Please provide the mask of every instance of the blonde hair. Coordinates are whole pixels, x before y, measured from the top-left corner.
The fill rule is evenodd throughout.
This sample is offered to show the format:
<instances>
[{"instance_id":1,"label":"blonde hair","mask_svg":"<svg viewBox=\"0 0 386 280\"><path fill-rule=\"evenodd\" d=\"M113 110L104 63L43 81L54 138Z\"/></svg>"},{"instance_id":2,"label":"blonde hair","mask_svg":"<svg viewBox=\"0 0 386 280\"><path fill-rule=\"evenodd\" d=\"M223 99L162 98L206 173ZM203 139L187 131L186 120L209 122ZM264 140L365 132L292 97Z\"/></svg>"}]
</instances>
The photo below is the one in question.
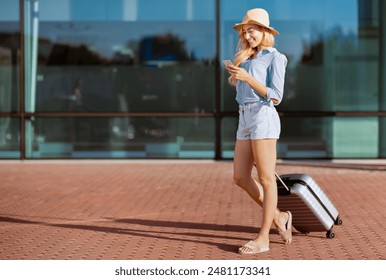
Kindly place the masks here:
<instances>
[{"instance_id":1,"label":"blonde hair","mask_svg":"<svg viewBox=\"0 0 386 280\"><path fill-rule=\"evenodd\" d=\"M243 29L240 29L239 34L239 40L238 45L233 64L236 66L240 66L240 64L249 58L253 58L262 48L273 47L275 43L274 36L269 29L261 27L256 25L259 29L259 31L263 33L261 43L255 48L251 48L248 42L245 38ZM236 85L237 80L233 77L229 77L229 81L231 85Z\"/></svg>"}]
</instances>

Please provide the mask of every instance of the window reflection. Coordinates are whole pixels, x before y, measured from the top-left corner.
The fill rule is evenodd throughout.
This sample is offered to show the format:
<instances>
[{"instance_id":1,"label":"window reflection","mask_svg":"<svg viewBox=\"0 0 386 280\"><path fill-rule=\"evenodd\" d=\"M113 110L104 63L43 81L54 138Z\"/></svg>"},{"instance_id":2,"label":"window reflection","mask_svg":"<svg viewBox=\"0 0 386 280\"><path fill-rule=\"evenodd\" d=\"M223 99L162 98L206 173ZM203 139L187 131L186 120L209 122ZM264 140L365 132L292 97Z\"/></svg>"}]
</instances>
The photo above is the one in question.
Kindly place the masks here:
<instances>
[{"instance_id":1,"label":"window reflection","mask_svg":"<svg viewBox=\"0 0 386 280\"><path fill-rule=\"evenodd\" d=\"M141 118L38 118L29 122L29 127L34 131L32 145L28 158L104 158L108 157L127 158L214 158L214 120L210 118L166 118L144 117Z\"/></svg>"},{"instance_id":2,"label":"window reflection","mask_svg":"<svg viewBox=\"0 0 386 280\"><path fill-rule=\"evenodd\" d=\"M334 112L338 111L377 112L381 106L382 94L379 88L379 79L380 48L378 0L366 0L319 1L315 0L283 1L262 1L258 4L270 11L271 17L271 25L278 29L280 33L275 45L287 56L289 62L287 68L284 99L278 108L278 111L287 113L282 120L282 132L278 147L279 157L289 158L304 157L318 158L335 157L376 157L379 153L379 140L384 138L375 131L382 130L382 121L378 118L319 118L307 117L307 112ZM223 50L222 57L228 59L233 57L238 41L237 34L232 29L232 25L240 20L247 9L255 8L254 4L246 1L237 6L233 0L225 0L222 9L222 28L224 35L222 41ZM237 111L234 88L228 85L227 74L223 72L222 81L223 110ZM231 133L224 131L223 147L229 147L232 142ZM292 112L304 112L304 118L291 118ZM223 149L223 156L232 156L232 149ZM232 122L228 118L227 123Z\"/></svg>"},{"instance_id":3,"label":"window reflection","mask_svg":"<svg viewBox=\"0 0 386 280\"><path fill-rule=\"evenodd\" d=\"M291 111L378 111L379 94L378 90L379 38L377 34L378 24L378 0L364 1L349 0L335 1L330 0L326 1L307 0L293 1L268 1L261 1L260 5L264 7L272 13L271 24L281 32L276 41L276 45L287 57L289 61L287 68L285 92L285 99L280 106L280 110ZM254 4L249 3L235 9L234 1L227 0L223 7L224 43L224 58L232 58L237 45L237 35L231 28L234 23L239 21L246 9L252 8ZM225 76L223 81L224 93L224 108L234 110L233 90L227 83Z\"/></svg>"},{"instance_id":4,"label":"window reflection","mask_svg":"<svg viewBox=\"0 0 386 280\"><path fill-rule=\"evenodd\" d=\"M213 111L214 83L214 69L213 62L208 59L199 59L193 51L189 53L183 40L173 34L166 34L142 38L137 41L129 41L125 47L116 48L110 58L83 45L74 46L70 44L46 42L40 44L45 46L39 54L38 83L37 111L71 111L71 106L51 106L52 102L61 104L63 100L71 100L74 96L73 88L78 87L79 80L82 80L83 91L82 96L84 111L122 111L124 107L131 112L142 111ZM120 104L124 99L127 104ZM43 23L40 28L44 30ZM198 93L198 88L202 90Z\"/></svg>"},{"instance_id":5,"label":"window reflection","mask_svg":"<svg viewBox=\"0 0 386 280\"><path fill-rule=\"evenodd\" d=\"M18 105L19 85L18 87L19 80L19 76L17 64L19 60L20 50L20 44L19 35L20 37L19 27L17 22L5 22L0 20L0 112L13 112L18 111L19 106Z\"/></svg>"},{"instance_id":6,"label":"window reflection","mask_svg":"<svg viewBox=\"0 0 386 280\"><path fill-rule=\"evenodd\" d=\"M37 80L37 111L44 112L54 111L121 112L212 112L214 105L214 91L215 72L214 68L215 46L214 1L177 1L173 0L163 1L117 1L110 4L110 1L100 1L98 9L94 5L90 11L86 9L90 1L64 1L60 4L67 7L68 16L57 16L63 20L59 21L47 12L54 4L48 1L41 1L39 31L39 62ZM172 7L173 13L164 14ZM132 11L128 12L128 6Z\"/></svg>"},{"instance_id":7,"label":"window reflection","mask_svg":"<svg viewBox=\"0 0 386 280\"><path fill-rule=\"evenodd\" d=\"M9 112L14 111L16 107L12 101L12 92L15 91L16 86L15 81L15 66L12 61L13 59L13 55L17 50L12 48L9 44L1 44L0 47L0 112ZM6 34L2 33L4 34L0 34L0 41L2 36L6 40L12 41L13 39L11 34Z\"/></svg>"},{"instance_id":8,"label":"window reflection","mask_svg":"<svg viewBox=\"0 0 386 280\"><path fill-rule=\"evenodd\" d=\"M0 118L0 158L20 158L20 123L19 119L15 118Z\"/></svg>"},{"instance_id":9,"label":"window reflection","mask_svg":"<svg viewBox=\"0 0 386 280\"><path fill-rule=\"evenodd\" d=\"M28 158L65 157L210 157L214 157L214 145L221 141L222 157L232 158L235 138L237 105L234 99L236 91L227 83L227 73L215 71L215 58L232 59L236 48L238 35L232 30L233 24L239 21L247 9L254 8L256 4L252 1L222 0L81 0L3 0L0 12L0 158L20 157L20 128L25 127L25 148ZM258 3L270 12L272 25L281 32L276 45L288 58L285 92L285 99L277 109L284 114L281 137L278 149L280 157L385 157L386 119L374 117L385 108L384 95L384 68L380 46L384 45L385 22L378 11L384 5L378 0L296 0L262 0ZM21 62L19 5L24 3L24 81L19 80L19 66ZM215 121L211 116L215 108L215 93L218 89L222 92L216 104L221 104L221 139L214 139ZM162 117L106 118L120 112L141 113L132 115L143 116L150 112L162 112ZM312 117L316 115L327 116L346 111L364 113L355 118ZM212 112L197 118L173 118L175 112ZM21 112L20 89L24 90L26 112ZM220 9L220 34L216 34L216 9ZM68 112L77 114L78 118L69 118L70 114L63 114L64 118L46 118ZM220 53L216 53L216 35L220 35ZM84 118L84 112L95 112L95 118ZM221 88L217 89L214 84L221 79ZM354 139L350 145L345 144L350 137ZM364 150L360 146L360 142L366 143Z\"/></svg>"},{"instance_id":10,"label":"window reflection","mask_svg":"<svg viewBox=\"0 0 386 280\"><path fill-rule=\"evenodd\" d=\"M20 100L19 95L19 69L18 65L20 57L20 41L19 12L19 2L11 0L4 0L1 2L0 15L0 113L2 114L0 117L0 158L20 158L20 123L19 119L10 117L10 114L19 111L19 104Z\"/></svg>"}]
</instances>

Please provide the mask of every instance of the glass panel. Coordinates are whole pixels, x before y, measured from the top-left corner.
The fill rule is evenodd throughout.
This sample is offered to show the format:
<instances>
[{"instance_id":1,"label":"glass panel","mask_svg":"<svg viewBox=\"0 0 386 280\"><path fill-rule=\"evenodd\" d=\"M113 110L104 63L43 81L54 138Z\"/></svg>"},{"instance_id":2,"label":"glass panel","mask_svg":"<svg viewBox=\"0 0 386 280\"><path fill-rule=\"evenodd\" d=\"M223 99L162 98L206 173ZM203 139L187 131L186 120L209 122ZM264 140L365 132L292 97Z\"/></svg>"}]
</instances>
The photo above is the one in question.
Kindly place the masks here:
<instances>
[{"instance_id":1,"label":"glass panel","mask_svg":"<svg viewBox=\"0 0 386 280\"><path fill-rule=\"evenodd\" d=\"M20 42L19 35L20 37L19 18L19 2L12 0L1 0L0 19L0 112L14 112L19 110L19 71L18 64L20 52ZM0 137L2 137L1 133Z\"/></svg>"},{"instance_id":2,"label":"glass panel","mask_svg":"<svg viewBox=\"0 0 386 280\"><path fill-rule=\"evenodd\" d=\"M190 65L170 65L166 67L124 66L59 66L39 67L39 74L40 80L37 85L37 91L36 110L40 112L136 112L212 112L214 104L214 69L201 64L192 64Z\"/></svg>"},{"instance_id":3,"label":"glass panel","mask_svg":"<svg viewBox=\"0 0 386 280\"><path fill-rule=\"evenodd\" d=\"M278 158L325 158L331 156L331 141L332 135L330 118L285 118L281 118L282 129L280 138L278 142L277 149ZM234 146L236 139L236 134L238 122L238 118L224 118L222 125L223 141L222 140L223 152L222 156L225 158L233 158Z\"/></svg>"},{"instance_id":4,"label":"glass panel","mask_svg":"<svg viewBox=\"0 0 386 280\"><path fill-rule=\"evenodd\" d=\"M382 117L381 119L380 117L380 127L379 131L380 137L379 143L380 141L380 157L385 158L386 158L386 117Z\"/></svg>"},{"instance_id":5,"label":"glass panel","mask_svg":"<svg viewBox=\"0 0 386 280\"><path fill-rule=\"evenodd\" d=\"M19 119L11 118L0 118L0 158L20 158L20 123Z\"/></svg>"},{"instance_id":6,"label":"glass panel","mask_svg":"<svg viewBox=\"0 0 386 280\"><path fill-rule=\"evenodd\" d=\"M331 111L335 110L356 111L378 111L379 93L378 84L379 78L378 71L379 65L378 0L365 1L349 0L328 0L324 1L312 0L301 0L297 1L285 0L264 0L259 2L258 6L266 8L270 13L272 26L278 29L280 33L276 40L276 47L287 56L288 60L284 100L280 106L280 110L293 111ZM255 1L246 1L224 0L222 6L222 49L221 58L229 59L233 57L238 41L237 33L232 29L232 25L240 21L246 10L256 7ZM223 110L236 110L234 98L234 89L227 84L227 74L223 74Z\"/></svg>"},{"instance_id":7,"label":"glass panel","mask_svg":"<svg viewBox=\"0 0 386 280\"><path fill-rule=\"evenodd\" d=\"M236 134L238 123L238 118L235 118L227 117L222 119L221 126L222 142L221 140L222 154L221 156L226 159L233 158L234 154L234 149L236 138Z\"/></svg>"},{"instance_id":8,"label":"glass panel","mask_svg":"<svg viewBox=\"0 0 386 280\"><path fill-rule=\"evenodd\" d=\"M29 111L47 112L51 111L66 112L80 111L91 112L110 112L169 111L212 112L214 107L215 79L214 61L215 55L215 1L191 0L146 0L119 0L115 1L103 0L60 0L56 1L40 0L38 6L32 5L28 26L33 38L25 43L31 58L27 96L27 107ZM38 56L38 64L35 77L33 60ZM24 0L35 4L38 0ZM37 41L37 50L33 47Z\"/></svg>"},{"instance_id":9,"label":"glass panel","mask_svg":"<svg viewBox=\"0 0 386 280\"><path fill-rule=\"evenodd\" d=\"M331 140L333 137L333 133L331 130L331 118L302 118L292 117L290 118L281 118L282 126L281 138L278 143L278 157L285 158L327 158L331 156Z\"/></svg>"},{"instance_id":10,"label":"glass panel","mask_svg":"<svg viewBox=\"0 0 386 280\"><path fill-rule=\"evenodd\" d=\"M31 149L27 151L27 157L32 158L214 158L214 119L210 118L152 118L147 118L39 118L28 122L27 126L32 143Z\"/></svg>"},{"instance_id":11,"label":"glass panel","mask_svg":"<svg viewBox=\"0 0 386 280\"><path fill-rule=\"evenodd\" d=\"M379 139L378 130L379 122L378 118L368 117L361 118L357 117L348 118L338 117L332 118L282 118L282 136L279 142L278 151L279 157L286 158L377 158L379 149Z\"/></svg>"},{"instance_id":12,"label":"glass panel","mask_svg":"<svg viewBox=\"0 0 386 280\"><path fill-rule=\"evenodd\" d=\"M331 142L332 146L333 158L377 158L379 149L379 119L374 117L366 117L364 118L334 118L332 124L332 133L333 137Z\"/></svg>"},{"instance_id":13,"label":"glass panel","mask_svg":"<svg viewBox=\"0 0 386 280\"><path fill-rule=\"evenodd\" d=\"M351 118L301 118L289 117L287 118L281 118L282 128L281 136L278 142L278 158L374 158L378 158L379 148L379 137L378 133L379 125L379 119L374 117L367 117L361 118L357 117ZM222 126L223 136L223 158L232 158L237 127L237 118L225 118Z\"/></svg>"}]
</instances>

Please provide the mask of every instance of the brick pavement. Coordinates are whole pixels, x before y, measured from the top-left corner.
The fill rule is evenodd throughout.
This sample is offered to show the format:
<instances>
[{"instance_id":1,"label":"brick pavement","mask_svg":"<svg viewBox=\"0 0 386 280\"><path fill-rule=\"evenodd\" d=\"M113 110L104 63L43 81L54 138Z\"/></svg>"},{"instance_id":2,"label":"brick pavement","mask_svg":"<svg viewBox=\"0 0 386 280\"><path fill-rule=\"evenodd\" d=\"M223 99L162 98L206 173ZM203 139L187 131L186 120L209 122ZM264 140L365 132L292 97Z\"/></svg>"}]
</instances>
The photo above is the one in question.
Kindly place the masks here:
<instances>
[{"instance_id":1,"label":"brick pavement","mask_svg":"<svg viewBox=\"0 0 386 280\"><path fill-rule=\"evenodd\" d=\"M238 246L253 238L261 221L261 210L243 191L232 184L232 162L194 161L1 161L0 166L0 259L5 260L69 260L108 260L181 259L188 260L257 259L280 260L327 260L341 259L348 260L386 260L386 172L382 170L364 170L319 166L278 164L277 173L306 173L311 175L324 189L341 213L344 225L335 227L336 238L327 240L324 233L312 233L308 235L294 233L293 244L285 246L273 228L271 238L271 248L269 252L252 256L243 256L236 253Z\"/></svg>"}]
</instances>

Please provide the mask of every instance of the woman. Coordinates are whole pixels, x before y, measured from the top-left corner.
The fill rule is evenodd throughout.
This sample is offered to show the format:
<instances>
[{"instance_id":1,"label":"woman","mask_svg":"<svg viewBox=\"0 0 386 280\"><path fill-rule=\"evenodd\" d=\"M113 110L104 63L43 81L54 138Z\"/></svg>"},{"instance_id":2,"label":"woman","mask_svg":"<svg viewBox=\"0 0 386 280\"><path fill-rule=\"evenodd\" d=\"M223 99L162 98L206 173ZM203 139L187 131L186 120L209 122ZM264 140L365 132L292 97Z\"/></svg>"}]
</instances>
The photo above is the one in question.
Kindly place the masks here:
<instances>
[{"instance_id":1,"label":"woman","mask_svg":"<svg viewBox=\"0 0 386 280\"><path fill-rule=\"evenodd\" d=\"M238 249L241 254L254 254L269 251L269 233L273 222L278 232L286 244L290 244L292 240L292 216L290 212L280 212L277 208L277 188L275 176L276 154L276 144L280 134L280 120L274 105L278 105L281 101L283 96L285 69L287 62L286 57L274 48L274 36L279 34L275 29L269 26L269 15L264 9L252 9L247 12L241 23L235 25L234 29L239 30L239 42L238 51L235 56L234 65L229 64L225 67L230 74L229 82L236 87L237 92L236 99L239 104L239 123L234 154L234 182L247 192L263 209L263 220L258 236ZM258 182L252 177L252 171L255 164L258 176Z\"/></svg>"}]
</instances>

